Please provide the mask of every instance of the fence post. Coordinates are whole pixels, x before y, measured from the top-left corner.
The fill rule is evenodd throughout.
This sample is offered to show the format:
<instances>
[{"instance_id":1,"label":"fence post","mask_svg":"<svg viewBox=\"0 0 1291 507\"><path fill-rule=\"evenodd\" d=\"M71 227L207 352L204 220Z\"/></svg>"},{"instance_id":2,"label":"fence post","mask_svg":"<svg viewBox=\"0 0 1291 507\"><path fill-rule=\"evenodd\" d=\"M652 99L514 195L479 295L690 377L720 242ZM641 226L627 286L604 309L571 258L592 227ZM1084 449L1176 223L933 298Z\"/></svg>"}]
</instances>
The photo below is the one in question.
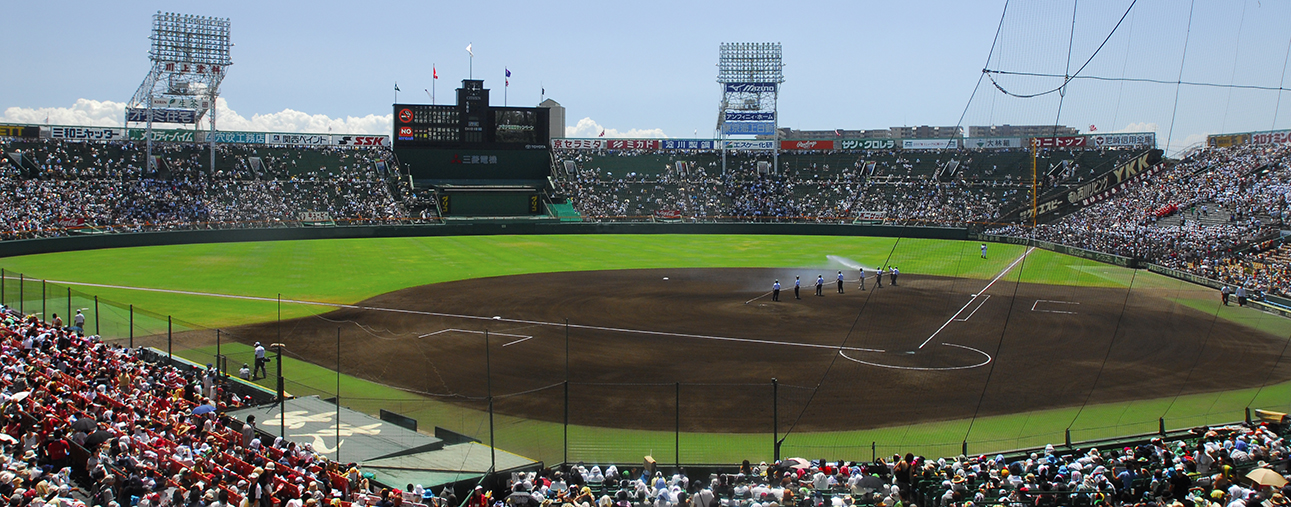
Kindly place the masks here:
<instances>
[{"instance_id":1,"label":"fence post","mask_svg":"<svg viewBox=\"0 0 1291 507\"><path fill-rule=\"evenodd\" d=\"M95 335L97 336L101 336L100 327L99 309L99 305L98 296L94 296L95 310L95 326L96 330Z\"/></svg>"},{"instance_id":2,"label":"fence post","mask_svg":"<svg viewBox=\"0 0 1291 507\"><path fill-rule=\"evenodd\" d=\"M1160 419L1159 417L1159 434L1163 436L1166 434L1166 428L1165 424L1164 419L1162 416Z\"/></svg>"},{"instance_id":3,"label":"fence post","mask_svg":"<svg viewBox=\"0 0 1291 507\"><path fill-rule=\"evenodd\" d=\"M168 361L173 362L172 335L172 319L170 315L167 318L168 323L167 338L167 343Z\"/></svg>"},{"instance_id":4,"label":"fence post","mask_svg":"<svg viewBox=\"0 0 1291 507\"><path fill-rule=\"evenodd\" d=\"M780 450L781 444L778 433L778 378L772 378L773 398L772 402L773 424L773 457L775 461L780 461Z\"/></svg>"},{"instance_id":5,"label":"fence post","mask_svg":"<svg viewBox=\"0 0 1291 507\"><path fill-rule=\"evenodd\" d=\"M224 371L223 369L221 349L221 330L217 327L217 347L215 361L216 359L217 378L223 379ZM338 424L339 426L339 419Z\"/></svg>"},{"instance_id":6,"label":"fence post","mask_svg":"<svg viewBox=\"0 0 1291 507\"><path fill-rule=\"evenodd\" d=\"M19 308L20 312L25 316L25 277L23 273L20 273L20 293Z\"/></svg>"},{"instance_id":7,"label":"fence post","mask_svg":"<svg viewBox=\"0 0 1291 507\"><path fill-rule=\"evenodd\" d=\"M5 285L7 281L7 277L5 274L5 269L0 267L0 305L3 305L5 302Z\"/></svg>"},{"instance_id":8,"label":"fence post","mask_svg":"<svg viewBox=\"0 0 1291 507\"><path fill-rule=\"evenodd\" d=\"M1067 448L1072 448L1071 433L1070 428L1065 429L1065 444Z\"/></svg>"},{"instance_id":9,"label":"fence post","mask_svg":"<svg viewBox=\"0 0 1291 507\"><path fill-rule=\"evenodd\" d=\"M968 451L967 443L965 439L962 443L961 454L965 456L969 455L968 454L967 449Z\"/></svg>"},{"instance_id":10,"label":"fence post","mask_svg":"<svg viewBox=\"0 0 1291 507\"><path fill-rule=\"evenodd\" d=\"M872 441L871 448L871 463L876 462L876 441Z\"/></svg>"},{"instance_id":11,"label":"fence post","mask_svg":"<svg viewBox=\"0 0 1291 507\"><path fill-rule=\"evenodd\" d=\"M133 341L134 329L133 307L132 303L129 307L129 346L132 350L134 347Z\"/></svg>"},{"instance_id":12,"label":"fence post","mask_svg":"<svg viewBox=\"0 0 1291 507\"><path fill-rule=\"evenodd\" d=\"M45 322L49 322L49 317L47 309L47 284L46 280L42 279L42 316L41 320Z\"/></svg>"},{"instance_id":13,"label":"fence post","mask_svg":"<svg viewBox=\"0 0 1291 507\"><path fill-rule=\"evenodd\" d=\"M1251 410L1250 407L1246 407L1245 410L1245 421L1248 425L1252 424Z\"/></svg>"},{"instance_id":14,"label":"fence post","mask_svg":"<svg viewBox=\"0 0 1291 507\"><path fill-rule=\"evenodd\" d=\"M71 292L72 292L70 287L67 287L67 310L66 314L68 319L72 319L72 315Z\"/></svg>"}]
</instances>

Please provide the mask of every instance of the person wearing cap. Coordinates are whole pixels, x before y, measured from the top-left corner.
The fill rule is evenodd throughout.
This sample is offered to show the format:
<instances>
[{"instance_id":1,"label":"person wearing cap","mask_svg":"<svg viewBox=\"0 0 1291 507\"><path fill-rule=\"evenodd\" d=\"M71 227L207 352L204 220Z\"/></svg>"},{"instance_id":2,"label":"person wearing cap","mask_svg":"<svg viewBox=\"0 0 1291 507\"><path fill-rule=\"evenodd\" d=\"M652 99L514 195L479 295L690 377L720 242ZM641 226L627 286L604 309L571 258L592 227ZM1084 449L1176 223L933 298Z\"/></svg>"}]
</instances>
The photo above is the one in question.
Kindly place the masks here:
<instances>
[{"instance_id":1,"label":"person wearing cap","mask_svg":"<svg viewBox=\"0 0 1291 507\"><path fill-rule=\"evenodd\" d=\"M85 317L82 313L82 311L78 309L73 319L75 329L79 332L83 332L85 323Z\"/></svg>"},{"instance_id":2,"label":"person wearing cap","mask_svg":"<svg viewBox=\"0 0 1291 507\"><path fill-rule=\"evenodd\" d=\"M844 276L841 270L837 273L837 294L844 294Z\"/></svg>"},{"instance_id":3,"label":"person wearing cap","mask_svg":"<svg viewBox=\"0 0 1291 507\"><path fill-rule=\"evenodd\" d=\"M799 276L795 276L794 289L795 299L801 300L800 293L800 288L801 282Z\"/></svg>"},{"instance_id":4,"label":"person wearing cap","mask_svg":"<svg viewBox=\"0 0 1291 507\"><path fill-rule=\"evenodd\" d=\"M772 301L774 302L779 301L779 295L781 287L780 281L776 280L773 284L772 293Z\"/></svg>"},{"instance_id":5,"label":"person wearing cap","mask_svg":"<svg viewBox=\"0 0 1291 507\"><path fill-rule=\"evenodd\" d=\"M894 266L890 271L890 278L892 287L897 285L897 279L900 273L898 268Z\"/></svg>"},{"instance_id":6,"label":"person wearing cap","mask_svg":"<svg viewBox=\"0 0 1291 507\"><path fill-rule=\"evenodd\" d=\"M252 374L251 368L245 362L239 370L239 378L246 380L251 380Z\"/></svg>"},{"instance_id":7,"label":"person wearing cap","mask_svg":"<svg viewBox=\"0 0 1291 507\"><path fill-rule=\"evenodd\" d=\"M823 275L819 275L815 285L815 296L823 296L823 286L824 282L823 279Z\"/></svg>"},{"instance_id":8,"label":"person wearing cap","mask_svg":"<svg viewBox=\"0 0 1291 507\"><path fill-rule=\"evenodd\" d=\"M255 366L252 373L252 380L255 380L259 378L267 378L267 371L265 367L267 362L266 353L265 349L258 340L254 345L254 358Z\"/></svg>"}]
</instances>

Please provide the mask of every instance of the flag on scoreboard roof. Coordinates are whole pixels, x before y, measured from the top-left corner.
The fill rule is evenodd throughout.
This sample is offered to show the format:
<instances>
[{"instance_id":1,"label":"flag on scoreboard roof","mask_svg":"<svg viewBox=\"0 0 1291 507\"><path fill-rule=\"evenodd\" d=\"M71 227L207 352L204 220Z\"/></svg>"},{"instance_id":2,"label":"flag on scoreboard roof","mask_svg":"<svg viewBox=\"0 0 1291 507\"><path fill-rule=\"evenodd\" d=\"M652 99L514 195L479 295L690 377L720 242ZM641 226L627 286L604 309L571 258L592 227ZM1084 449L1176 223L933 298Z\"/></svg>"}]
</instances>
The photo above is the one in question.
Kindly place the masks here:
<instances>
[{"instance_id":1,"label":"flag on scoreboard roof","mask_svg":"<svg viewBox=\"0 0 1291 507\"><path fill-rule=\"evenodd\" d=\"M437 80L438 78L436 67L432 66L432 78Z\"/></svg>"},{"instance_id":2,"label":"flag on scoreboard roof","mask_svg":"<svg viewBox=\"0 0 1291 507\"><path fill-rule=\"evenodd\" d=\"M511 73L508 69L504 67L505 77L504 81L506 86L510 87L509 86L509 77L511 77Z\"/></svg>"},{"instance_id":3,"label":"flag on scoreboard roof","mask_svg":"<svg viewBox=\"0 0 1291 507\"><path fill-rule=\"evenodd\" d=\"M599 135L598 137L604 137L605 135L605 130L602 130Z\"/></svg>"},{"instance_id":4,"label":"flag on scoreboard roof","mask_svg":"<svg viewBox=\"0 0 1291 507\"><path fill-rule=\"evenodd\" d=\"M398 86L396 81L394 85L394 90L397 91L401 91Z\"/></svg>"},{"instance_id":5,"label":"flag on scoreboard roof","mask_svg":"<svg viewBox=\"0 0 1291 507\"><path fill-rule=\"evenodd\" d=\"M471 57L473 57L472 44L468 43L468 45L466 48L466 50Z\"/></svg>"},{"instance_id":6,"label":"flag on scoreboard roof","mask_svg":"<svg viewBox=\"0 0 1291 507\"><path fill-rule=\"evenodd\" d=\"M505 75L505 77L511 77L512 74L511 73L508 69L504 67Z\"/></svg>"}]
</instances>

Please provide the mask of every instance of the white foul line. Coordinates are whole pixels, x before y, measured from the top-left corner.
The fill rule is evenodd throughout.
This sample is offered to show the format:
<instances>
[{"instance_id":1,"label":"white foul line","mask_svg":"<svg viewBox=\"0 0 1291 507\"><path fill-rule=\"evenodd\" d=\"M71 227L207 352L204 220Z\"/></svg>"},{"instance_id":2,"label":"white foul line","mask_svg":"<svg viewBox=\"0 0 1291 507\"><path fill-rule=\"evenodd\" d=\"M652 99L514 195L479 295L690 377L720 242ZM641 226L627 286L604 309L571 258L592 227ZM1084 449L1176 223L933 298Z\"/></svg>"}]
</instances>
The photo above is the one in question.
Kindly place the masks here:
<instances>
[{"instance_id":1,"label":"white foul line","mask_svg":"<svg viewBox=\"0 0 1291 507\"><path fill-rule=\"evenodd\" d=\"M790 346L836 350L848 350L881 353L885 350L856 347L839 347L830 345L757 339L728 337L608 327L515 319L498 319L491 317L390 308L375 307L301 300L281 299L286 303L322 306L351 309L389 312L462 319L503 322L554 327L566 327L590 330L669 337L688 338L772 345ZM233 295L175 290L63 281L47 280L51 282L60 284L178 294L272 302L280 301L275 298Z\"/></svg>"},{"instance_id":2,"label":"white foul line","mask_svg":"<svg viewBox=\"0 0 1291 507\"><path fill-rule=\"evenodd\" d=\"M969 315L961 319L958 318L954 319L957 322L966 322L983 306L985 302L989 300L991 296L987 294L976 307L972 310Z\"/></svg>"},{"instance_id":3,"label":"white foul line","mask_svg":"<svg viewBox=\"0 0 1291 507\"><path fill-rule=\"evenodd\" d=\"M918 349L922 349L949 324L954 321L959 314L971 304L980 296L984 295L995 283L1012 269L1034 250L1034 247L1029 247L1025 252L1002 271L985 287L973 295L970 300L918 347Z\"/></svg>"}]
</instances>

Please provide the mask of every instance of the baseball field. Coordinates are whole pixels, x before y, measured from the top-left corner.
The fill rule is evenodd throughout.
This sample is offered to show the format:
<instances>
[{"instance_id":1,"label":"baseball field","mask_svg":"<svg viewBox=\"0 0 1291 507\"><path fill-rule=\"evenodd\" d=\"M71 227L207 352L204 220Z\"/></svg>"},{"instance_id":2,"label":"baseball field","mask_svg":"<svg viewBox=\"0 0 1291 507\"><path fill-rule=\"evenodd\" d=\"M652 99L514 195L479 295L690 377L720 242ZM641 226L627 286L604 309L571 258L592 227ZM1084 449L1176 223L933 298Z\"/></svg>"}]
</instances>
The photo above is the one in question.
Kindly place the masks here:
<instances>
[{"instance_id":1,"label":"baseball field","mask_svg":"<svg viewBox=\"0 0 1291 507\"><path fill-rule=\"evenodd\" d=\"M1283 360L1291 321L1251 309L1221 306L1215 292L1158 275L1015 245L991 244L984 259L978 243L900 238L692 235L484 236L224 243L84 251L6 258L5 303L55 308L79 308L92 312L91 294L102 303L90 319L110 339L130 339L124 305L135 306L135 342L165 348L168 315L176 354L209 363L218 345L236 370L255 341L285 343L284 378L292 395L340 395L343 405L373 413L385 408L417 419L424 430L439 426L489 441L488 400L492 394L497 446L535 459L636 462L649 453L661 462L706 463L770 459L774 433L784 439L781 455L856 460L907 451L933 456L958 454L964 441L974 454L1063 441L1065 430L1078 440L1155 431L1162 418L1170 429L1241 420L1245 407L1287 410L1291 393L1291 363ZM899 266L899 283L874 287L873 268ZM776 303L768 292L777 278L785 287ZM869 268L866 291L860 290L857 267ZM802 299L793 298L793 277L803 279ZM827 281L822 296L813 295L818 274ZM31 279L47 281L43 298ZM844 273L844 294L833 282Z\"/></svg>"}]
</instances>

